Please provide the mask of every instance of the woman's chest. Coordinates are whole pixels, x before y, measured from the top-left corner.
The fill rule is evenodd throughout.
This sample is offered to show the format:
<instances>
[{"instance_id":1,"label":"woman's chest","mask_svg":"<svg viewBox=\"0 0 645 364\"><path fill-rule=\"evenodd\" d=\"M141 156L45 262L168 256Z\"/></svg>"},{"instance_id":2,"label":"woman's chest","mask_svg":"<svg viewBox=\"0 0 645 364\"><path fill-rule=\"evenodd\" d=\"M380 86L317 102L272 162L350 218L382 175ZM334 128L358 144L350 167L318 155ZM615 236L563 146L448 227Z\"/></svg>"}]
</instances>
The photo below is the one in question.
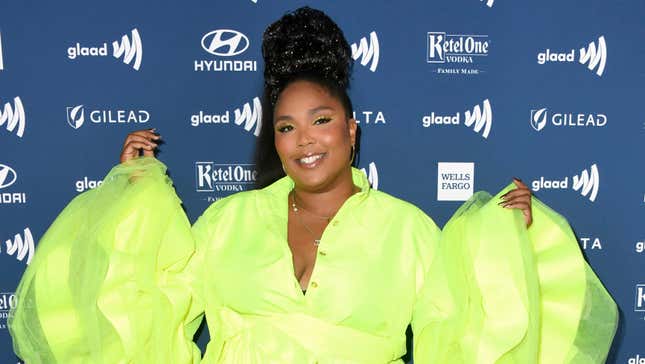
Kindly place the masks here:
<instances>
[{"instance_id":1,"label":"woman's chest","mask_svg":"<svg viewBox=\"0 0 645 364\"><path fill-rule=\"evenodd\" d=\"M293 254L288 244L285 232L260 224L247 228L228 239L222 234L217 239L225 239L216 249L208 250L206 257L205 282L207 305L225 306L241 313L264 315L288 312L303 312L336 322L348 322L380 328L393 324L390 320L395 321L409 317L415 297L415 259L414 252L405 241L406 237L394 229L383 229L376 235L363 230L342 226L342 222L332 221L326 229L317 248L306 295L302 291L294 265Z\"/></svg>"}]
</instances>

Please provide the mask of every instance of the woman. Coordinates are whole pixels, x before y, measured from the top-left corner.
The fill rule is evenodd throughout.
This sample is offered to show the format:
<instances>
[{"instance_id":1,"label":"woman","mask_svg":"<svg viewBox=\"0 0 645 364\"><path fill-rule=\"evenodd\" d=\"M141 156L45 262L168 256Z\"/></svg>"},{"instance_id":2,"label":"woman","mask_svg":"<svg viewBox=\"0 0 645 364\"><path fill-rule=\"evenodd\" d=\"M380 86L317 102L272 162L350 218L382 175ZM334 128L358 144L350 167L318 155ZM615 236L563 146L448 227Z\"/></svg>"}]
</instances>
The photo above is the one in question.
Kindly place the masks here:
<instances>
[{"instance_id":1,"label":"woman","mask_svg":"<svg viewBox=\"0 0 645 364\"><path fill-rule=\"evenodd\" d=\"M497 332L489 343L486 329L473 336L477 313L462 303L480 296L459 297L473 286L466 275L468 266L456 272L448 265L467 262L456 244L439 249L439 229L420 209L379 191L371 190L365 176L351 166L355 156L357 127L347 93L351 66L350 49L340 29L323 12L303 7L273 23L264 34L266 116L257 152L260 177L267 187L230 196L209 206L189 233L159 163L150 158L138 159L140 151L151 158L159 136L152 130L134 132L127 137L121 156L122 163L91 198L105 202L109 187L128 196L121 210L106 213L111 219L136 220L136 225L119 223L76 259L92 256L101 263L100 273L85 273L94 278L83 284L65 285L71 298L58 306L71 306L79 334L67 332L68 341L52 334L51 316L38 300L38 292L52 286L39 282L38 276L53 260L37 257L22 281L19 296L32 303L39 320L39 330L26 330L35 326L19 308L11 325L18 353L33 361L152 362L186 363L199 361L199 350L192 346L192 338L204 312L212 338L202 359L204 363L397 363L406 351L406 327L413 324L416 362L523 362L527 358L537 359L537 323L536 298L527 299L530 324ZM526 227L533 221L529 188L515 180L518 188L503 195L500 205L522 211ZM495 213L507 220L517 215L495 206ZM94 203L81 200L71 212L86 209ZM520 242L507 249L528 252L528 244ZM514 257L511 253L486 262L505 261ZM167 230L150 241L148 231ZM90 294L75 293L90 286L98 290ZM531 340L513 338L519 331ZM512 274L513 279L528 273L523 270ZM154 201L158 211L145 210ZM123 241L133 241L139 248L134 249ZM151 254L159 259L147 266ZM158 218L159 211L173 211ZM51 349L47 353L34 342ZM117 238L127 230L127 238ZM191 254L193 237L196 247Z\"/></svg>"}]
</instances>

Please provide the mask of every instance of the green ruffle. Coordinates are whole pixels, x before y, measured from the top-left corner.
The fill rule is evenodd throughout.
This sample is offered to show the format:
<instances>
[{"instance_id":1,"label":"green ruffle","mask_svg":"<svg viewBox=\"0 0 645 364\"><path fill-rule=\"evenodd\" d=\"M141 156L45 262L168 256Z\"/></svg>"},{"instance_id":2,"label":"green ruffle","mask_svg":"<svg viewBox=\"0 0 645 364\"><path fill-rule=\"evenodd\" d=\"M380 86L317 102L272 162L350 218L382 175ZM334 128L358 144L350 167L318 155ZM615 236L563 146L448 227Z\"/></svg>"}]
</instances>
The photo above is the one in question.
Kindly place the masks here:
<instances>
[{"instance_id":1,"label":"green ruffle","mask_svg":"<svg viewBox=\"0 0 645 364\"><path fill-rule=\"evenodd\" d=\"M144 158L113 168L100 187L77 196L60 214L40 241L33 260L23 276L16 293L19 305L10 315L9 324L16 354L28 363L190 363L199 361L199 352L185 336L193 337L184 330L184 317L191 303L191 294L181 273L194 250L189 223L173 190L164 165L154 159Z\"/></svg>"},{"instance_id":2,"label":"green ruffle","mask_svg":"<svg viewBox=\"0 0 645 364\"><path fill-rule=\"evenodd\" d=\"M435 345L416 348L415 357L424 363L545 363L604 363L616 330L618 317L616 305L584 259L574 235L565 219L535 198L532 201L533 224L526 230L522 214L517 210L510 211L499 206L500 196L511 189L510 185L493 198L485 192L478 192L457 211L443 229L437 261L429 275L430 305L436 308L436 321L424 334L424 343Z\"/></svg>"}]
</instances>

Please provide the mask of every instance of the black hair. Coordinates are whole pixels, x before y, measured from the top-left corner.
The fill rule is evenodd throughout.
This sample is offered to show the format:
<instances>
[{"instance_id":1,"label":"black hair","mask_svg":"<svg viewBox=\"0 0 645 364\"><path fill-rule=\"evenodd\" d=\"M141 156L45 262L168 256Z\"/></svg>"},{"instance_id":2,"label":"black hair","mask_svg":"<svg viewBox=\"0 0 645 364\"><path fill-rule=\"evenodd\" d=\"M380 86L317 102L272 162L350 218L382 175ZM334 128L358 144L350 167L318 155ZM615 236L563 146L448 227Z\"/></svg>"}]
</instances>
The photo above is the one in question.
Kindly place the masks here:
<instances>
[{"instance_id":1,"label":"black hair","mask_svg":"<svg viewBox=\"0 0 645 364\"><path fill-rule=\"evenodd\" d=\"M273 111L279 95L292 82L304 80L317 84L339 100L345 110L346 117L351 118L353 111L352 104L347 92L350 85L350 77L353 64L350 47L342 31L333 20L322 11L307 7L303 7L285 15L266 29L263 36L262 52L265 64L264 75L264 89L262 103L262 121L260 133L256 143L255 160L257 172L256 188L262 188L285 176L274 142ZM358 155L360 132L358 129L354 152ZM358 157L353 162L357 163Z\"/></svg>"}]
</instances>

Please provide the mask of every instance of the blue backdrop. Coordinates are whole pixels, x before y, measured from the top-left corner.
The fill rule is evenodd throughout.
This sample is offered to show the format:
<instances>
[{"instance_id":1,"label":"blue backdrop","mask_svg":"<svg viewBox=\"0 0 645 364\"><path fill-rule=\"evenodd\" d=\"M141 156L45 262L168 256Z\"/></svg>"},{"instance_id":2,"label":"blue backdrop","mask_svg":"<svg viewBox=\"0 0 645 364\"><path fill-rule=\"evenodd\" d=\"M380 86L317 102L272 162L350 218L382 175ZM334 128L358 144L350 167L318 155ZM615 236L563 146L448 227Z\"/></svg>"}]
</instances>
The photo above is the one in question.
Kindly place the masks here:
<instances>
[{"instance_id":1,"label":"blue backdrop","mask_svg":"<svg viewBox=\"0 0 645 364\"><path fill-rule=\"evenodd\" d=\"M339 23L352 47L356 59L351 94L363 136L360 162L375 187L421 206L441 226L474 189L497 192L516 175L533 188L535 195L569 219L587 259L620 307L620 324L608 363L645 363L645 346L642 340L645 324L645 237L643 227L645 204L642 98L645 93L645 3L641 1L556 1L529 2L454 0L392 2L383 0L345 2L244 0L233 1L135 2L118 1L89 3L76 0L63 2L2 1L0 14L0 363L16 363L5 321L9 306L16 304L13 292L39 238L68 201L80 192L96 186L118 158L125 134L137 129L155 127L165 139L158 156L166 165L192 222L215 199L252 186L254 175L251 155L261 112L258 99L262 85L261 39L264 28L287 11L306 4L323 9Z\"/></svg>"}]
</instances>

